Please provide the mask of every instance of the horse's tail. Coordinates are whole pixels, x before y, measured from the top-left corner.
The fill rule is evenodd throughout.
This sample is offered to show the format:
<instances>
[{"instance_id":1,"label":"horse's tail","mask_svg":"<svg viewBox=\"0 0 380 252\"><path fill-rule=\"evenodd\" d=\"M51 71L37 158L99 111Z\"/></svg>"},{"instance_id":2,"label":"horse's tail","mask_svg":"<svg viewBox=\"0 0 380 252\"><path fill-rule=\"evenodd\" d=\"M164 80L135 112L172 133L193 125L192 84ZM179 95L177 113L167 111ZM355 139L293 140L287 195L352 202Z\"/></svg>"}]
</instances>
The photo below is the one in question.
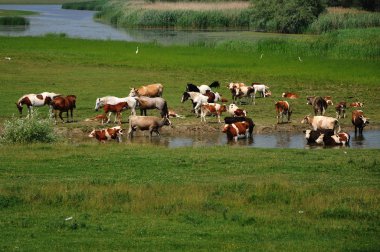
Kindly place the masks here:
<instances>
[{"instance_id":1,"label":"horse's tail","mask_svg":"<svg viewBox=\"0 0 380 252\"><path fill-rule=\"evenodd\" d=\"M167 103L165 100L163 107L161 111L161 115L162 117L166 117L169 118L169 113Z\"/></svg>"}]
</instances>

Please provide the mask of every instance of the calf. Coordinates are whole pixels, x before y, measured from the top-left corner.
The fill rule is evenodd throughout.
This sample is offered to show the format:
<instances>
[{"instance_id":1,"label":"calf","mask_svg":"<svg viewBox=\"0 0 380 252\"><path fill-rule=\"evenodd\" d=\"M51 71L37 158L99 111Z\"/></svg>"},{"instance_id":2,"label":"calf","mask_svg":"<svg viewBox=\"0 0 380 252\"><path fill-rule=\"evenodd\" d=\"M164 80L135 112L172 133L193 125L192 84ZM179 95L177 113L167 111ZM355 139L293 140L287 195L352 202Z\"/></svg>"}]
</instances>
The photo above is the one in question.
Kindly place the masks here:
<instances>
[{"instance_id":1,"label":"calf","mask_svg":"<svg viewBox=\"0 0 380 252\"><path fill-rule=\"evenodd\" d=\"M363 107L364 105L364 103L360 102L352 102L352 104L351 102L349 106L352 107Z\"/></svg>"},{"instance_id":2,"label":"calf","mask_svg":"<svg viewBox=\"0 0 380 252\"><path fill-rule=\"evenodd\" d=\"M350 137L350 135L349 134L345 132L341 132L337 134L335 134L332 132L327 132L325 133L321 133L319 137L314 141L318 144L323 144L328 146L341 145L349 145Z\"/></svg>"},{"instance_id":3,"label":"calf","mask_svg":"<svg viewBox=\"0 0 380 252\"><path fill-rule=\"evenodd\" d=\"M325 99L319 96L318 97L310 96L308 97L307 98L307 103L308 105L312 105L314 110L314 114L317 115L318 113L323 116L325 114L328 104Z\"/></svg>"},{"instance_id":4,"label":"calf","mask_svg":"<svg viewBox=\"0 0 380 252\"><path fill-rule=\"evenodd\" d=\"M226 105L222 105L215 103L205 103L201 105L201 123L202 121L206 122L206 116L212 114L216 115L218 119L218 122L221 123L220 117L221 113L227 111Z\"/></svg>"},{"instance_id":5,"label":"calf","mask_svg":"<svg viewBox=\"0 0 380 252\"><path fill-rule=\"evenodd\" d=\"M244 121L248 123L249 124L248 133L251 138L253 135L253 129L255 126L255 124L251 118L245 117L225 117L224 120L225 124L232 124L238 122L244 122Z\"/></svg>"},{"instance_id":6,"label":"calf","mask_svg":"<svg viewBox=\"0 0 380 252\"><path fill-rule=\"evenodd\" d=\"M323 116L305 116L301 122L301 123L305 124L309 124L312 128L314 130L322 130L331 129L334 131L334 135L335 134L340 131L340 126L339 121L335 118Z\"/></svg>"},{"instance_id":7,"label":"calf","mask_svg":"<svg viewBox=\"0 0 380 252\"><path fill-rule=\"evenodd\" d=\"M346 116L346 109L347 107L346 102L342 101L340 102L335 106L336 114L336 118L339 119L343 117L344 119Z\"/></svg>"},{"instance_id":8,"label":"calf","mask_svg":"<svg viewBox=\"0 0 380 252\"><path fill-rule=\"evenodd\" d=\"M369 125L369 118L366 118L362 110L356 110L352 111L352 124L354 125L355 129L355 135L357 135L357 131L359 130L359 135L362 135L363 133L363 129L368 123Z\"/></svg>"},{"instance_id":9,"label":"calf","mask_svg":"<svg viewBox=\"0 0 380 252\"><path fill-rule=\"evenodd\" d=\"M100 114L92 118L85 119L85 121L98 121L102 123L100 124L103 124L108 121L108 120L107 116L103 114Z\"/></svg>"},{"instance_id":10,"label":"calf","mask_svg":"<svg viewBox=\"0 0 380 252\"><path fill-rule=\"evenodd\" d=\"M247 114L247 112L245 110L239 109L237 105L233 104L230 104L228 108L228 113L229 113L233 116L246 116Z\"/></svg>"},{"instance_id":11,"label":"calf","mask_svg":"<svg viewBox=\"0 0 380 252\"><path fill-rule=\"evenodd\" d=\"M285 92L283 94L282 92L282 97L292 99L296 99L300 97L295 93Z\"/></svg>"},{"instance_id":12,"label":"calf","mask_svg":"<svg viewBox=\"0 0 380 252\"><path fill-rule=\"evenodd\" d=\"M278 125L280 123L279 120L281 116L281 123L283 123L283 120L284 114L287 118L287 123L288 121L289 123L292 112L292 111L288 102L286 101L279 101L275 103L275 107L277 116L277 121Z\"/></svg>"},{"instance_id":13,"label":"calf","mask_svg":"<svg viewBox=\"0 0 380 252\"><path fill-rule=\"evenodd\" d=\"M114 127L105 129L97 130L94 129L88 136L92 138L95 138L99 141L103 143L107 140L115 139L116 141L120 142L122 141L121 136L122 134L123 136L123 132L120 126L118 126Z\"/></svg>"},{"instance_id":14,"label":"calf","mask_svg":"<svg viewBox=\"0 0 380 252\"><path fill-rule=\"evenodd\" d=\"M150 136L151 138L154 131L158 136L160 135L159 130L161 127L166 126L164 125L170 126L172 125L170 121L167 117L160 118L155 116L130 116L129 119L129 126L128 135L133 138L133 131L135 131L138 129L143 130L141 131L149 130Z\"/></svg>"},{"instance_id":15,"label":"calf","mask_svg":"<svg viewBox=\"0 0 380 252\"><path fill-rule=\"evenodd\" d=\"M228 140L232 140L237 141L238 138L247 138L248 136L249 123L245 121L241 122L237 122L230 124L226 124L221 132L226 133L227 137Z\"/></svg>"}]
</instances>

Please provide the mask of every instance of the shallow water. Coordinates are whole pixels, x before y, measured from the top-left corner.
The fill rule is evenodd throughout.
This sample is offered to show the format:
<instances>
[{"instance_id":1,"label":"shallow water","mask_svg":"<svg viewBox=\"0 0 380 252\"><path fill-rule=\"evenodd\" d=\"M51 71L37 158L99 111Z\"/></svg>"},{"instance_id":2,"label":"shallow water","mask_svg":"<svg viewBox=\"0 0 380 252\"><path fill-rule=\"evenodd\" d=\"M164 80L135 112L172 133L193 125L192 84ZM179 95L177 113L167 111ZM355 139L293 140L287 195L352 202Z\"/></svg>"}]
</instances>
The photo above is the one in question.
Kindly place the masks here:
<instances>
[{"instance_id":1,"label":"shallow water","mask_svg":"<svg viewBox=\"0 0 380 252\"><path fill-rule=\"evenodd\" d=\"M238 146L250 148L282 148L305 149L337 148L369 149L376 148L380 148L380 130L368 130L364 132L363 137L355 137L353 132L349 132L351 139L349 146L344 146L326 147L319 145L308 145L304 137L304 133L290 132L277 132L269 134L254 134L253 139L241 139L236 142L232 141L227 141L225 133L213 133L201 135L193 135L177 136L170 135L170 131L166 131L159 136L154 136L150 139L147 132L145 136L140 132L130 140L124 135L122 144L134 143L137 144L144 144L160 146L164 146L169 148L188 147L226 146ZM93 138L91 141L95 141Z\"/></svg>"},{"instance_id":2,"label":"shallow water","mask_svg":"<svg viewBox=\"0 0 380 252\"><path fill-rule=\"evenodd\" d=\"M227 39L230 40L248 40L248 41L271 37L293 37L302 35L295 35L260 33L248 31L182 31L164 30L118 29L111 26L100 23L93 20L94 11L72 10L61 9L61 5L0 5L0 9L13 10L24 10L37 12L40 14L26 17L30 20L30 25L25 27L15 26L0 26L0 35L5 36L40 36L49 33L64 33L67 37L90 39L113 40L117 40L141 42L155 42L166 45L175 44L187 44L199 42L213 42Z\"/></svg>"}]
</instances>

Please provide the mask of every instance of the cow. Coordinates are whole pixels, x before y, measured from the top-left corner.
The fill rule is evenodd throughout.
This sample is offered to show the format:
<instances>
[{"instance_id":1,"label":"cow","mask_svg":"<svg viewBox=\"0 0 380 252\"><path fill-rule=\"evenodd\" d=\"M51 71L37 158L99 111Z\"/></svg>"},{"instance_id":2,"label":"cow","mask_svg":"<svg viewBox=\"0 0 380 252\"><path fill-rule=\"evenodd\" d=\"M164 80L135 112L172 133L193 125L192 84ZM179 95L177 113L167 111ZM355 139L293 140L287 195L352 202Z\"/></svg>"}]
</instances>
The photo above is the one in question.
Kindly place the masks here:
<instances>
[{"instance_id":1,"label":"cow","mask_svg":"<svg viewBox=\"0 0 380 252\"><path fill-rule=\"evenodd\" d=\"M224 120L225 124L232 124L238 122L242 122L244 121L248 123L249 125L248 131L249 137L252 137L253 135L253 130L255 126L255 124L251 118L245 117L225 117Z\"/></svg>"},{"instance_id":2,"label":"cow","mask_svg":"<svg viewBox=\"0 0 380 252\"><path fill-rule=\"evenodd\" d=\"M352 104L351 102L349 106L352 107L363 107L364 105L364 103L360 102L352 102Z\"/></svg>"},{"instance_id":3,"label":"cow","mask_svg":"<svg viewBox=\"0 0 380 252\"><path fill-rule=\"evenodd\" d=\"M231 91L233 96L233 99L235 102L238 98L241 105L241 99L244 97L248 99L248 103L252 103L252 95L255 91L255 89L251 87L247 86L244 86L240 87L236 87Z\"/></svg>"},{"instance_id":4,"label":"cow","mask_svg":"<svg viewBox=\"0 0 380 252\"><path fill-rule=\"evenodd\" d=\"M281 116L281 123L283 123L283 117L286 116L287 118L287 122L290 122L290 118L292 113L292 111L288 102L286 101L279 101L275 103L275 107L277 116L277 122L279 125L280 121L279 122Z\"/></svg>"},{"instance_id":5,"label":"cow","mask_svg":"<svg viewBox=\"0 0 380 252\"><path fill-rule=\"evenodd\" d=\"M247 138L249 134L249 123L245 121L241 122L237 122L230 124L225 124L225 125L222 131L224 133L226 133L227 137L228 140L232 140L237 141L239 137L240 138Z\"/></svg>"},{"instance_id":6,"label":"cow","mask_svg":"<svg viewBox=\"0 0 380 252\"><path fill-rule=\"evenodd\" d=\"M306 139L308 144L312 144L317 142L316 141L320 136L323 133L327 133L328 135L330 131L332 135L333 133L334 135L333 130L329 129L325 130L313 130L307 129L309 130L304 130L303 132L305 135L305 139Z\"/></svg>"},{"instance_id":7,"label":"cow","mask_svg":"<svg viewBox=\"0 0 380 252\"><path fill-rule=\"evenodd\" d=\"M163 91L164 88L162 84L158 83L154 84L152 84L144 86L142 86L138 88L131 88L131 90L129 96L135 97L136 96L158 97L162 97Z\"/></svg>"},{"instance_id":8,"label":"cow","mask_svg":"<svg viewBox=\"0 0 380 252\"><path fill-rule=\"evenodd\" d=\"M284 92L283 94L282 92L282 97L284 98L295 99L299 98L299 97L296 93Z\"/></svg>"},{"instance_id":9,"label":"cow","mask_svg":"<svg viewBox=\"0 0 380 252\"><path fill-rule=\"evenodd\" d=\"M217 116L219 124L220 123L221 123L220 117L222 113L227 111L226 105L223 104L223 105L215 103L203 103L201 106L201 113L200 118L201 116L201 123L202 121L206 122L206 116L212 114Z\"/></svg>"},{"instance_id":10,"label":"cow","mask_svg":"<svg viewBox=\"0 0 380 252\"><path fill-rule=\"evenodd\" d=\"M150 135L150 139L152 137L152 133L155 132L158 136L160 135L159 130L162 127L166 125L167 126L171 126L172 124L170 120L166 117L160 118L161 117L151 116L130 116L129 119L129 126L128 135L133 138L133 132L137 130L138 129L143 131L148 130L149 130Z\"/></svg>"},{"instance_id":11,"label":"cow","mask_svg":"<svg viewBox=\"0 0 380 252\"><path fill-rule=\"evenodd\" d=\"M245 83L236 83L232 82L226 87L231 91L232 97L233 102L235 102L236 97L235 94L235 88L238 88L246 86Z\"/></svg>"},{"instance_id":12,"label":"cow","mask_svg":"<svg viewBox=\"0 0 380 252\"><path fill-rule=\"evenodd\" d=\"M323 116L325 114L328 104L325 99L319 96L315 97L316 96L310 96L308 97L307 98L307 103L308 105L312 105L314 110L314 114L317 115L318 115L318 113Z\"/></svg>"},{"instance_id":13,"label":"cow","mask_svg":"<svg viewBox=\"0 0 380 252\"><path fill-rule=\"evenodd\" d=\"M334 105L333 100L332 102L332 97L330 96L324 96L323 98L327 103L327 104L331 106Z\"/></svg>"},{"instance_id":14,"label":"cow","mask_svg":"<svg viewBox=\"0 0 380 252\"><path fill-rule=\"evenodd\" d=\"M261 92L263 97L265 98L269 93L269 96L271 96L271 92L268 89L270 88L264 84L256 83L252 83L252 86L254 90L253 94L254 104L255 104L256 93L259 92Z\"/></svg>"},{"instance_id":15,"label":"cow","mask_svg":"<svg viewBox=\"0 0 380 252\"><path fill-rule=\"evenodd\" d=\"M344 118L346 117L346 113L347 103L344 101L342 101L338 103L335 107L336 113L336 117L337 119Z\"/></svg>"},{"instance_id":16,"label":"cow","mask_svg":"<svg viewBox=\"0 0 380 252\"><path fill-rule=\"evenodd\" d=\"M121 142L122 141L121 136L123 135L123 131L120 126L115 126L115 127L97 130L92 130L90 134L88 136L92 138L96 138L99 142L104 143L105 143L105 141L114 139L115 140L119 142Z\"/></svg>"},{"instance_id":17,"label":"cow","mask_svg":"<svg viewBox=\"0 0 380 252\"><path fill-rule=\"evenodd\" d=\"M352 111L352 124L354 125L355 129L355 136L357 135L357 131L359 131L359 135L362 135L363 133L363 129L368 123L369 125L369 118L366 118L362 110L356 110Z\"/></svg>"},{"instance_id":18,"label":"cow","mask_svg":"<svg viewBox=\"0 0 380 252\"><path fill-rule=\"evenodd\" d=\"M334 132L334 134L338 133L340 130L340 126L339 121L335 118L323 116L311 116L307 115L309 116L305 116L301 122L303 124L309 124L312 128L314 130L321 130L332 129Z\"/></svg>"},{"instance_id":19,"label":"cow","mask_svg":"<svg viewBox=\"0 0 380 252\"><path fill-rule=\"evenodd\" d=\"M350 136L348 133L344 132L340 132L337 134L332 133L334 132L327 132L325 133L321 133L320 136L314 141L318 144L323 144L327 146L341 145L346 146L344 145L349 145L350 137Z\"/></svg>"}]
</instances>

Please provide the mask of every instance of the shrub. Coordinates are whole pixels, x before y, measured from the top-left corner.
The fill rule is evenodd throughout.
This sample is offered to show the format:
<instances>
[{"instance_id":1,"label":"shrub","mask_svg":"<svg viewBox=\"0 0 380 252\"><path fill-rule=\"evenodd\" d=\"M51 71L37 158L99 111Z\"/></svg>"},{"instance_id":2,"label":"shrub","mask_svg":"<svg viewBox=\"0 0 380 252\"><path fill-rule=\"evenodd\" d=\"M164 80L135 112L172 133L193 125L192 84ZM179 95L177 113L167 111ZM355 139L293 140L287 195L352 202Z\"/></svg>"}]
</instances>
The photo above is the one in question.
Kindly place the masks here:
<instances>
[{"instance_id":1,"label":"shrub","mask_svg":"<svg viewBox=\"0 0 380 252\"><path fill-rule=\"evenodd\" d=\"M4 130L2 135L0 138L0 143L33 143L37 142L50 143L56 141L57 139L52 123L49 119L40 119L35 111L33 116L28 118L19 118L13 117L9 120L6 120L4 124Z\"/></svg>"}]
</instances>

